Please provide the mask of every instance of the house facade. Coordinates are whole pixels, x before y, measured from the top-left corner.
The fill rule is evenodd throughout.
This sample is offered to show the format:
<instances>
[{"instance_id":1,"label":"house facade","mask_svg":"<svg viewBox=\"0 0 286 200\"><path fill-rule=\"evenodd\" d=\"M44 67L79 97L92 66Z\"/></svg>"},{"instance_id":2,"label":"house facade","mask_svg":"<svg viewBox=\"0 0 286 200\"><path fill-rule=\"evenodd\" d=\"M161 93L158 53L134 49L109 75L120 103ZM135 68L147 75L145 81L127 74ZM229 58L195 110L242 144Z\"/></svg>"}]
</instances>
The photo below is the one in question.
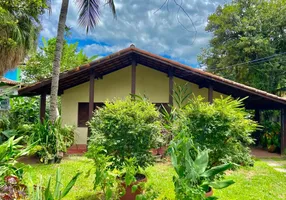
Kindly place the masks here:
<instances>
[{"instance_id":1,"label":"house facade","mask_svg":"<svg viewBox=\"0 0 286 200\"><path fill-rule=\"evenodd\" d=\"M259 121L259 111L263 109L277 109L281 111L281 146L286 148L286 121L285 117L286 113L286 99L268 93L251 87L228 80L210 73L199 70L145 51L137 48L133 44L130 47L98 60L92 62L61 74L59 84L59 94L61 97L61 115L63 123L76 126L75 144L86 146L88 138L88 129L85 123L92 117L92 113L97 106L102 106L106 100L112 100L116 98L124 98L132 94L145 96L152 102L158 104L174 104L173 95L175 85L186 85L194 95L201 95L207 101L212 103L213 99L222 97L231 96L234 98L245 98L244 103L246 108L255 110L256 116L256 120ZM51 85L51 78L26 87L19 90L19 95L26 96L41 95L41 111L40 118L44 117L46 101L46 95L50 95Z\"/></svg>"},{"instance_id":2,"label":"house facade","mask_svg":"<svg viewBox=\"0 0 286 200\"><path fill-rule=\"evenodd\" d=\"M88 121L89 91L89 81L68 89L65 90L61 96L61 115L63 124L67 124L77 126L76 131L75 140L76 144L87 144L88 130L85 123ZM94 107L102 105L106 100L111 100L118 98L124 99L132 93L132 66L128 66L124 68L106 75L100 78L94 80ZM136 71L135 94L138 95L147 97L152 102L158 104L169 104L169 79L168 75L164 73L140 64L136 65ZM197 96L200 95L208 102L208 88L200 88L199 85L184 80L176 77L173 80L174 85L183 85L187 84L188 89ZM213 91L213 98L218 98L222 95L227 96L219 92Z\"/></svg>"}]
</instances>

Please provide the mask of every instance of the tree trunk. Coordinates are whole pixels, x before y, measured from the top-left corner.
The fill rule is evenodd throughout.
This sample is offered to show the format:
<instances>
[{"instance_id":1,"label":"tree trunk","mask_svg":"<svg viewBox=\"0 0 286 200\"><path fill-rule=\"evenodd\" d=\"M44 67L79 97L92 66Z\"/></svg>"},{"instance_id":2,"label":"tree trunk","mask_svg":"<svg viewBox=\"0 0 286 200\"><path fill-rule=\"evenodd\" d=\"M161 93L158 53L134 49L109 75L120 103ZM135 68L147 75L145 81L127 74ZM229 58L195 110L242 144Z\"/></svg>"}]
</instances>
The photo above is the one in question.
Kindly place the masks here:
<instances>
[{"instance_id":1,"label":"tree trunk","mask_svg":"<svg viewBox=\"0 0 286 200\"><path fill-rule=\"evenodd\" d=\"M59 82L60 66L60 62L62 54L63 45L65 28L66 21L68 9L69 0L62 0L61 12L60 13L58 25L57 35L56 46L53 64L52 81L51 86L50 107L50 120L53 122L57 119L58 115L58 94Z\"/></svg>"}]
</instances>

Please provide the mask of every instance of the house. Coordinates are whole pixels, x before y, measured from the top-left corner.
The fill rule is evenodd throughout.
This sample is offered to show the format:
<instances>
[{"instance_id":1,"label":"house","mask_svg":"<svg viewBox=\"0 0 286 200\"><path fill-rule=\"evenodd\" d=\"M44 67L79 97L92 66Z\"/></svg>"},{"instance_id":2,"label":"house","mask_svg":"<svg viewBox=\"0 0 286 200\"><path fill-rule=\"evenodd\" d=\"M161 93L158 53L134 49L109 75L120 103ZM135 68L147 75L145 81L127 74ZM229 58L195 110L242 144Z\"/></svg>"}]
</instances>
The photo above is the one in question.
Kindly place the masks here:
<instances>
[{"instance_id":1,"label":"house","mask_svg":"<svg viewBox=\"0 0 286 200\"><path fill-rule=\"evenodd\" d=\"M3 77L0 77L0 112L2 112L8 110L10 107L10 101L9 97L18 94L18 89L17 85L19 85L19 82L14 81Z\"/></svg>"},{"instance_id":2,"label":"house","mask_svg":"<svg viewBox=\"0 0 286 200\"><path fill-rule=\"evenodd\" d=\"M88 129L85 122L92 117L92 113L96 106L101 106L107 99L111 100L115 98L123 98L131 94L146 95L153 103L173 104L173 89L175 84L182 84L189 83L190 90L196 95L201 95L211 103L214 98L231 95L234 98L242 98L249 97L243 101L247 109L252 109L256 111L256 120L259 120L259 111L263 109L276 109L281 110L281 120L282 124L281 137L282 149L284 149L286 144L286 116L286 99L268 93L218 76L198 69L193 68L160 56L145 51L137 48L133 44L130 47L108 56L72 70L60 74L59 89L59 94L61 97L61 113L63 124L75 125L77 133L75 141L78 147L85 148L88 136ZM19 95L26 96L41 95L41 118L43 118L46 104L46 95L50 94L51 86L51 79L47 79L19 90Z\"/></svg>"}]
</instances>

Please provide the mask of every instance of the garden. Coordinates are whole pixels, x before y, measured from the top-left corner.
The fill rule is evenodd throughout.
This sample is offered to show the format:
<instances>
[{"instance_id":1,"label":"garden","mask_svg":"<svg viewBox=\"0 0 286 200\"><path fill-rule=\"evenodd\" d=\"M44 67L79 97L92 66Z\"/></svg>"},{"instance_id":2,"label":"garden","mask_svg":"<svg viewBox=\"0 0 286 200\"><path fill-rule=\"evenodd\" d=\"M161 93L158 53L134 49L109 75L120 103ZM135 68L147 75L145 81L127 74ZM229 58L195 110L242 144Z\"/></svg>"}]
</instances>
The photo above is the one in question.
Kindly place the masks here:
<instances>
[{"instance_id":1,"label":"garden","mask_svg":"<svg viewBox=\"0 0 286 200\"><path fill-rule=\"evenodd\" d=\"M11 109L1 119L0 127L1 135L0 157L1 179L0 196L4 199L117 199L123 200L158 199L192 199L196 200L205 199L254 199L258 194L263 199L283 199L285 195L280 193L285 177L282 173L276 171L261 161L252 159L249 146L255 143L252 135L259 126L256 122L252 120L252 115L243 108L242 100L234 100L229 97L217 99L211 105L201 97L197 97L182 93L184 86L177 86L174 96L175 106L164 107L153 104L146 98L135 96L105 102L105 106L96 110L92 118L88 123L91 133L88 144L88 150L86 154L80 157L66 154L67 150L73 143L75 132L75 127L66 125L62 126L60 118L53 122L49 120L40 121L38 115L39 110L38 99L17 97L13 99ZM29 164L29 157L36 159L36 163ZM277 185L276 189L269 191L270 184Z\"/></svg>"}]
</instances>

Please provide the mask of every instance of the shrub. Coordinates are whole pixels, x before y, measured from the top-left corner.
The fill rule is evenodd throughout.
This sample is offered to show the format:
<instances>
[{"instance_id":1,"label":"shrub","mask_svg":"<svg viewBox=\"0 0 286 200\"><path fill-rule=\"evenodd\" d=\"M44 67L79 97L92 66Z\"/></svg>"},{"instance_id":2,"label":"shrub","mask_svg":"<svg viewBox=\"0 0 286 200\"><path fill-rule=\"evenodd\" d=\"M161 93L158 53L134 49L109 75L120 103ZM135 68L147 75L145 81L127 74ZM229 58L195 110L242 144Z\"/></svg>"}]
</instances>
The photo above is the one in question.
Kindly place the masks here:
<instances>
[{"instance_id":1,"label":"shrub","mask_svg":"<svg viewBox=\"0 0 286 200\"><path fill-rule=\"evenodd\" d=\"M261 139L261 142L264 148L266 146L269 152L279 151L280 149L280 135L281 127L279 122L272 121L268 120L266 120L262 123L263 127Z\"/></svg>"},{"instance_id":2,"label":"shrub","mask_svg":"<svg viewBox=\"0 0 286 200\"><path fill-rule=\"evenodd\" d=\"M74 132L75 128L72 126L68 126L66 125L62 127L60 118L53 123L50 121L44 121L43 123L39 122L33 126L29 140L29 143L37 143L37 147L36 145L32 152L37 154L40 158L41 162L47 163L60 162L62 156L62 152L66 152L68 147L72 145L74 141Z\"/></svg>"},{"instance_id":3,"label":"shrub","mask_svg":"<svg viewBox=\"0 0 286 200\"><path fill-rule=\"evenodd\" d=\"M201 151L195 147L192 140L188 135L181 131L174 139L170 144L170 148L172 164L176 172L176 176L173 177L174 185L175 187L176 199L184 199L201 200L206 199L204 195L212 189L210 188L221 189L225 188L234 183L232 180L225 180L221 181L216 179L215 176L222 173L226 170L231 168L233 165L230 163L225 164L211 168L208 168L209 156L209 150ZM214 196L210 199L216 199Z\"/></svg>"},{"instance_id":4,"label":"shrub","mask_svg":"<svg viewBox=\"0 0 286 200\"><path fill-rule=\"evenodd\" d=\"M39 98L35 98L29 97L30 98L24 97L19 97L15 98L11 98L11 107L9 111L9 119L11 124L11 128L16 129L21 125L24 124L30 124L37 123L39 120L39 113L40 109L39 102Z\"/></svg>"},{"instance_id":5,"label":"shrub","mask_svg":"<svg viewBox=\"0 0 286 200\"><path fill-rule=\"evenodd\" d=\"M202 149L210 149L210 165L213 166L223 163L232 162L239 164L250 165L252 161L249 148L247 146L253 143L253 139L251 137L251 133L256 130L257 124L250 119L250 116L243 107L242 100L233 100L229 97L227 98L215 99L212 105L207 102L204 102L201 97L195 98L181 110L180 116L175 123L174 132L176 134L183 132L187 134L193 139L195 146L198 146Z\"/></svg>"},{"instance_id":6,"label":"shrub","mask_svg":"<svg viewBox=\"0 0 286 200\"><path fill-rule=\"evenodd\" d=\"M122 168L126 159L135 158L136 160L135 166L144 168L149 164L153 164L153 158L150 152L150 149L156 147L156 142L160 134L161 125L159 117L159 113L155 106L155 105L144 99L139 99L133 100L129 97L124 100L116 100L113 102L106 102L104 107L97 110L89 123L88 123L92 133L92 136L90 140L90 146L96 145L101 146L105 149L108 155L113 155L112 165L111 168Z\"/></svg>"},{"instance_id":7,"label":"shrub","mask_svg":"<svg viewBox=\"0 0 286 200\"><path fill-rule=\"evenodd\" d=\"M9 140L0 145L0 186L2 180L5 176L14 175L15 175L20 178L22 178L23 170L23 166L18 163L17 159L22 156L27 155L33 146L34 145L31 145L25 148L21 145L19 145L20 140L21 142L22 137L16 139L15 140L13 136Z\"/></svg>"}]
</instances>

